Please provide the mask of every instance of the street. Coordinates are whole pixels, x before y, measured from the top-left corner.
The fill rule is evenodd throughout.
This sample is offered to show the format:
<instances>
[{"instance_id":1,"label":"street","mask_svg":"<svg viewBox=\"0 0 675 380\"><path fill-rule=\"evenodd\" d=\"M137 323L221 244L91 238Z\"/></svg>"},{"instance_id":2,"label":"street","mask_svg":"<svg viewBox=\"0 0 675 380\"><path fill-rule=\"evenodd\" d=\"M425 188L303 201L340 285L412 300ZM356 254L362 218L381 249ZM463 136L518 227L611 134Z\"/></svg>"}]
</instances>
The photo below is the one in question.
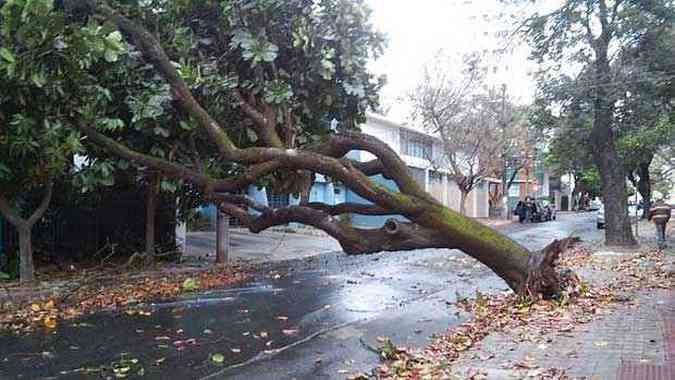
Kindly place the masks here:
<instances>
[{"instance_id":1,"label":"street","mask_svg":"<svg viewBox=\"0 0 675 380\"><path fill-rule=\"evenodd\" d=\"M477 290L487 293L505 290L507 285L482 265L460 252L430 249L401 253L382 253L368 256L348 257L340 253L325 253L319 256L262 266L254 280L237 288L194 294L177 300L147 306L150 315L129 315L125 312L101 313L61 324L54 331L42 331L26 337L0 336L0 379L69 379L90 378L84 372L112 366L122 358L131 358L148 379L198 379L202 378L263 379L344 379L348 374L368 370L379 362L379 357L367 347L378 346L377 336L389 336L397 345L424 345L430 336L462 322L468 317L452 305L458 296L473 296ZM532 249L540 249L554 239L576 235L585 240L601 239L601 233L595 229L594 213L582 214L560 214L556 222L510 226L504 230L509 236ZM212 354L223 354L224 363L215 363Z\"/></svg>"}]
</instances>

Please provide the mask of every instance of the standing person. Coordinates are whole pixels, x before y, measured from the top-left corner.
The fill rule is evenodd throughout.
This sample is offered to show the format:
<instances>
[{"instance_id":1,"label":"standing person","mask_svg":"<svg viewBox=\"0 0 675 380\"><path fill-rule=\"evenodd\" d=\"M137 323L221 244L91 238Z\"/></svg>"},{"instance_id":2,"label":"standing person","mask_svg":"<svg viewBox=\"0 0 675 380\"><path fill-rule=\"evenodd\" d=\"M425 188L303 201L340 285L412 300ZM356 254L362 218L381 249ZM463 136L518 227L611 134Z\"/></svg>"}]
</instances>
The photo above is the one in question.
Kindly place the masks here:
<instances>
[{"instance_id":1,"label":"standing person","mask_svg":"<svg viewBox=\"0 0 675 380\"><path fill-rule=\"evenodd\" d=\"M666 247L666 228L667 224L670 219L671 215L671 207L665 203L662 197L659 197L656 201L653 206L649 211L648 216L648 220L653 220L656 228L656 234L658 247L662 249Z\"/></svg>"},{"instance_id":2,"label":"standing person","mask_svg":"<svg viewBox=\"0 0 675 380\"><path fill-rule=\"evenodd\" d=\"M523 223L526 217L526 207L524 203L524 202L519 200L516 207L515 212L518 215L520 224L521 223Z\"/></svg>"}]
</instances>

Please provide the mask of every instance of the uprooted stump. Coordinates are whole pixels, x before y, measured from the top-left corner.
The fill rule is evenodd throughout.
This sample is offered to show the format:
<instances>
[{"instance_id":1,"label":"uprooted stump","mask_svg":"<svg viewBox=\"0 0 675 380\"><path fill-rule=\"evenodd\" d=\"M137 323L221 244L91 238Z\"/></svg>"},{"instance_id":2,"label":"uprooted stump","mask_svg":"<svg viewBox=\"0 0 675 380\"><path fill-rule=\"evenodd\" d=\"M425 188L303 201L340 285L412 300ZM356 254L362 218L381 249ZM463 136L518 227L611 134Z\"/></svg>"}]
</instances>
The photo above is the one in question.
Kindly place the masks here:
<instances>
[{"instance_id":1,"label":"uprooted stump","mask_svg":"<svg viewBox=\"0 0 675 380\"><path fill-rule=\"evenodd\" d=\"M577 275L570 270L565 268L558 268L556 265L561 253L570 248L582 240L577 237L570 237L560 240L555 240L539 252L534 254L530 255L528 263L528 276L523 288L519 290L520 295L532 299L536 299L540 297L548 299L560 294L562 290L572 287L580 281Z\"/></svg>"}]
</instances>

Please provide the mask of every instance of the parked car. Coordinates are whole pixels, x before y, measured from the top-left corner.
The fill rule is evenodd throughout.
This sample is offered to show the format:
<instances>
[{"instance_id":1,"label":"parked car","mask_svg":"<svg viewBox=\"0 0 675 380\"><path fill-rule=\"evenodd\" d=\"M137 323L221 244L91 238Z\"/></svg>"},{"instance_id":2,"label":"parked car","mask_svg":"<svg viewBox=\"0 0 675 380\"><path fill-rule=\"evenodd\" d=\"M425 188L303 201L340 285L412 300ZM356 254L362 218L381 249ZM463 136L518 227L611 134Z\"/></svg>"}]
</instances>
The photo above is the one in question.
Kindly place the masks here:
<instances>
[{"instance_id":1,"label":"parked car","mask_svg":"<svg viewBox=\"0 0 675 380\"><path fill-rule=\"evenodd\" d=\"M548 200L536 200L532 205L529 212L528 217L530 222L545 222L555 220L556 216L555 210L555 206L551 204Z\"/></svg>"},{"instance_id":2,"label":"parked car","mask_svg":"<svg viewBox=\"0 0 675 380\"><path fill-rule=\"evenodd\" d=\"M542 216L543 221L551 221L556 220L557 214L555 205L547 200L541 200L540 202L542 211L543 217Z\"/></svg>"},{"instance_id":3,"label":"parked car","mask_svg":"<svg viewBox=\"0 0 675 380\"><path fill-rule=\"evenodd\" d=\"M596 198L592 200L589 204L589 211L599 211L603 206L603 205L602 201L598 198L596 196Z\"/></svg>"},{"instance_id":4,"label":"parked car","mask_svg":"<svg viewBox=\"0 0 675 380\"><path fill-rule=\"evenodd\" d=\"M629 204L627 210L629 218L634 222L637 214L637 218L641 218L643 212L644 212L643 208L639 205ZM600 207L597 211L596 216L596 223L597 229L601 229L605 228L605 213L604 204L600 203Z\"/></svg>"},{"instance_id":5,"label":"parked car","mask_svg":"<svg viewBox=\"0 0 675 380\"><path fill-rule=\"evenodd\" d=\"M642 205L638 204L629 204L628 207L628 214L631 219L632 220L639 219L642 217L644 210Z\"/></svg>"},{"instance_id":6,"label":"parked car","mask_svg":"<svg viewBox=\"0 0 675 380\"><path fill-rule=\"evenodd\" d=\"M604 206L602 203L596 213L596 223L597 229L603 229L605 226L605 219Z\"/></svg>"}]
</instances>

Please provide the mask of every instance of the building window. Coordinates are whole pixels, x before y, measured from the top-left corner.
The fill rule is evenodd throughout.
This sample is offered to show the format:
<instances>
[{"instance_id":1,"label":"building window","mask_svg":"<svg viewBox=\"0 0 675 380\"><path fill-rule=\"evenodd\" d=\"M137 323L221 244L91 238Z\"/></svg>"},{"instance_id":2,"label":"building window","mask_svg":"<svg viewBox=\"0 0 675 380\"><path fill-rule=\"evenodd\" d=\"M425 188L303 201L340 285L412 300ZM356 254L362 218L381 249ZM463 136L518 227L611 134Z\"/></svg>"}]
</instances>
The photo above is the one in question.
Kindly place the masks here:
<instances>
[{"instance_id":1,"label":"building window","mask_svg":"<svg viewBox=\"0 0 675 380\"><path fill-rule=\"evenodd\" d=\"M432 185L435 184L442 184L443 180L443 173L437 172L433 171L435 172L430 172L430 182Z\"/></svg>"},{"instance_id":2,"label":"building window","mask_svg":"<svg viewBox=\"0 0 675 380\"><path fill-rule=\"evenodd\" d=\"M432 159L432 149L433 143L431 138L421 133L401 129L401 150L404 155L426 159Z\"/></svg>"},{"instance_id":3,"label":"building window","mask_svg":"<svg viewBox=\"0 0 675 380\"><path fill-rule=\"evenodd\" d=\"M290 199L288 194L276 194L268 193L268 206L275 209L289 206L290 202Z\"/></svg>"}]
</instances>

